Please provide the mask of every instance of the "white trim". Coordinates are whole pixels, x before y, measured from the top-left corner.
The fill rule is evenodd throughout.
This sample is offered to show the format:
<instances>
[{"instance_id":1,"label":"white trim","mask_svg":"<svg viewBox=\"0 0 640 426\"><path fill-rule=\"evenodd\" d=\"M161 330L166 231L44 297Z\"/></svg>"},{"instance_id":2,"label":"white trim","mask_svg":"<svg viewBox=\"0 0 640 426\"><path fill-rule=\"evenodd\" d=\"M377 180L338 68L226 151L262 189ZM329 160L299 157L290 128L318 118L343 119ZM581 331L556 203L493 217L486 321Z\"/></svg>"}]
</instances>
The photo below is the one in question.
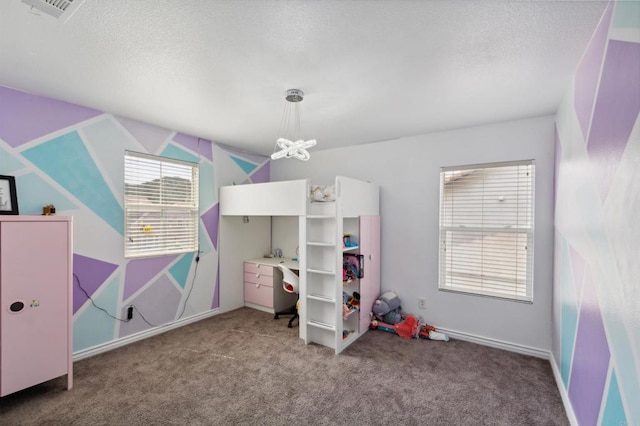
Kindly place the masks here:
<instances>
[{"instance_id":1,"label":"white trim","mask_svg":"<svg viewBox=\"0 0 640 426\"><path fill-rule=\"evenodd\" d=\"M569 421L572 426L577 426L579 425L571 404L567 391L564 387L562 377L554 358L553 353L550 353L550 362L554 377L558 388L567 417Z\"/></svg>"},{"instance_id":2,"label":"white trim","mask_svg":"<svg viewBox=\"0 0 640 426\"><path fill-rule=\"evenodd\" d=\"M518 353L548 360L550 359L550 351L546 350L499 340L476 335L449 329L438 327L436 326L437 331L444 333L454 338L461 340L496 348Z\"/></svg>"},{"instance_id":3,"label":"white trim","mask_svg":"<svg viewBox=\"0 0 640 426\"><path fill-rule=\"evenodd\" d=\"M214 316L221 313L219 309L215 309L170 323L127 336L123 338L76 352L73 355L74 362L121 347L153 336L158 335L173 329Z\"/></svg>"}]
</instances>

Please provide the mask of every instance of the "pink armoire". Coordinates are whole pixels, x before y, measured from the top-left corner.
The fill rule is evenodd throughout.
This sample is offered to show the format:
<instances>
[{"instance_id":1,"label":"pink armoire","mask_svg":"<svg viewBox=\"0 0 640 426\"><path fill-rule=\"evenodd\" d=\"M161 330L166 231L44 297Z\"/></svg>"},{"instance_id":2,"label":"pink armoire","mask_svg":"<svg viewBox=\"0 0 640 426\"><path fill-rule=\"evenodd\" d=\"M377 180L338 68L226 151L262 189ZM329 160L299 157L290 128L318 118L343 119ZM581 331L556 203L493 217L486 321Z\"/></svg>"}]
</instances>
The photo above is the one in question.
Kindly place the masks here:
<instances>
[{"instance_id":1,"label":"pink armoire","mask_svg":"<svg viewBox=\"0 0 640 426\"><path fill-rule=\"evenodd\" d=\"M362 308L360 311L359 332L363 333L368 329L371 322L370 314L375 301L380 295L381 280L380 273L380 216L360 216L359 221L359 230L360 234L359 253L364 256L364 260L365 270L364 277L360 279L360 292L361 296L360 305Z\"/></svg>"},{"instance_id":2,"label":"pink armoire","mask_svg":"<svg viewBox=\"0 0 640 426\"><path fill-rule=\"evenodd\" d=\"M10 215L0 217L0 397L67 374L67 390L72 388L72 221L71 217Z\"/></svg>"}]
</instances>

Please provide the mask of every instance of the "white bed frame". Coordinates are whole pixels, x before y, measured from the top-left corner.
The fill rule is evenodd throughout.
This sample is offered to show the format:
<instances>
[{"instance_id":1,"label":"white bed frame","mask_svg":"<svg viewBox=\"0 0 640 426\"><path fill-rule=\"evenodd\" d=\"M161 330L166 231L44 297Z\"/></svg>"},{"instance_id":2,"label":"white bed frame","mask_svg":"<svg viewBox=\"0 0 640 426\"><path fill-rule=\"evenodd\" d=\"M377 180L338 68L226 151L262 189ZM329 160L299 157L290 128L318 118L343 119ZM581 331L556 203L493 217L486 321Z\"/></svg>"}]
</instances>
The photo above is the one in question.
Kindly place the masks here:
<instances>
[{"instance_id":1,"label":"white bed frame","mask_svg":"<svg viewBox=\"0 0 640 426\"><path fill-rule=\"evenodd\" d=\"M225 216L305 216L310 202L309 191L311 184L309 179L242 185L220 187L220 215ZM336 201L342 204L343 217L354 217L364 215L379 215L379 190L377 185L367 182L345 177L338 176L335 180Z\"/></svg>"},{"instance_id":2,"label":"white bed frame","mask_svg":"<svg viewBox=\"0 0 640 426\"><path fill-rule=\"evenodd\" d=\"M335 332L334 338L313 338L315 332L307 332L306 310L307 262L307 245L311 245L308 238L321 239L325 242L316 245L331 247L323 262L330 263L326 267L336 273L342 269L342 240L344 219L379 215L379 187L372 183L345 177L339 176L335 178L335 201L325 202L314 202L310 196L311 183L308 179L221 187L219 192L220 208L220 266L220 295L221 311L227 311L244 306L243 285L243 260L259 258L271 251L271 217L284 216L298 216L298 240L300 264L300 298L301 302L300 335L307 343L313 342L332 347L339 353L358 336L343 342L340 326ZM322 236L318 237L318 231L314 231L313 220L319 218L331 222L335 221L335 226L328 227ZM326 320L337 324L341 315L342 301L333 300L336 318ZM338 294L340 278L336 278L336 300ZM245 215L251 218L248 223L242 220ZM312 259L315 268L319 259Z\"/></svg>"}]
</instances>

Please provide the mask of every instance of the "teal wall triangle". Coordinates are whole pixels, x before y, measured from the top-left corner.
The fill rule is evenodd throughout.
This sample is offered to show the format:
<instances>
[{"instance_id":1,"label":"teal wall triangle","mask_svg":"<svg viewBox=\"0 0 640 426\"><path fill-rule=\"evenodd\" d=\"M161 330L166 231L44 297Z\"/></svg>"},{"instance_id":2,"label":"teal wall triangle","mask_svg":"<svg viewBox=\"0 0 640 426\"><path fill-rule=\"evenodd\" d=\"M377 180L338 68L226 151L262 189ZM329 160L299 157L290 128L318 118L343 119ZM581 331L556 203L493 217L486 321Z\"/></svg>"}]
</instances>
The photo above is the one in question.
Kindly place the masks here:
<instances>
[{"instance_id":1,"label":"teal wall triangle","mask_svg":"<svg viewBox=\"0 0 640 426\"><path fill-rule=\"evenodd\" d=\"M258 167L257 165L244 160L231 155L230 158L240 166L245 173L249 175L252 172Z\"/></svg>"},{"instance_id":2,"label":"teal wall triangle","mask_svg":"<svg viewBox=\"0 0 640 426\"><path fill-rule=\"evenodd\" d=\"M193 252L185 255L170 268L169 272L182 288L185 288L186 282L191 266L194 256Z\"/></svg>"}]
</instances>

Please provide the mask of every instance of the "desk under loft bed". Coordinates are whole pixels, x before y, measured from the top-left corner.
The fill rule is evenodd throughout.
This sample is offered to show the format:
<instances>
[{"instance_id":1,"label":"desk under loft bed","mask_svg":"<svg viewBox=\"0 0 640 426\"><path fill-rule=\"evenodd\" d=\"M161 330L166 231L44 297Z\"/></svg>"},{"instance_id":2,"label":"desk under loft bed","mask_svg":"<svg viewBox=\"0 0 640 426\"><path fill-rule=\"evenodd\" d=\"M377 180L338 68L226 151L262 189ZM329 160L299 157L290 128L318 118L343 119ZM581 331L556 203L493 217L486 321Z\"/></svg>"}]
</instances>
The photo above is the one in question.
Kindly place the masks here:
<instances>
[{"instance_id":1,"label":"desk under loft bed","mask_svg":"<svg viewBox=\"0 0 640 426\"><path fill-rule=\"evenodd\" d=\"M380 240L379 187L369 182L338 176L333 185L324 186L310 183L309 179L220 187L220 280L225 282L229 297L234 298L243 306L239 289L243 286L243 262L248 259L258 258L271 251L271 217L298 216L298 254L300 285L300 336L307 344L314 343L330 347L338 354L369 329L371 306L380 293ZM353 280L353 275L344 277L343 264L345 258L359 258L357 268L361 268L360 274ZM348 247L344 243L344 234L349 234ZM245 216L252 217L249 223L241 219ZM344 301L349 301L349 309L345 309ZM350 254L359 256L344 256Z\"/></svg>"}]
</instances>

